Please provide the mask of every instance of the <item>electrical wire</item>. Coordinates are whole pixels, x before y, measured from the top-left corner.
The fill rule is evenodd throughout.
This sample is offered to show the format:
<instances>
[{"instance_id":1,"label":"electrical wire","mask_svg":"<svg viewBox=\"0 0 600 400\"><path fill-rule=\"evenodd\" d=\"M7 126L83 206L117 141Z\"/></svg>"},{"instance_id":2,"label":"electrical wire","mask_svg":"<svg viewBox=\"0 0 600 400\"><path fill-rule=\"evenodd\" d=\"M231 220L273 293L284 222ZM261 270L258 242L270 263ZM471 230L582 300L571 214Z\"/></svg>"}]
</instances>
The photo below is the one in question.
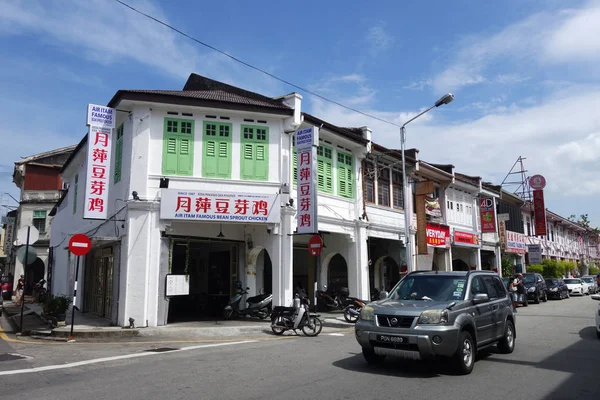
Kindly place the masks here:
<instances>
[{"instance_id":1,"label":"electrical wire","mask_svg":"<svg viewBox=\"0 0 600 400\"><path fill-rule=\"evenodd\" d=\"M343 104L339 102L328 98L310 90L279 77L265 70L255 66L209 44L193 37L177 28L159 19L141 11L121 0L115 0L116 2L145 17L150 19L163 26L203 46L221 54L231 59L236 62L270 77L280 82L323 100L364 116L400 128L401 125L367 113Z\"/></svg>"}]
</instances>

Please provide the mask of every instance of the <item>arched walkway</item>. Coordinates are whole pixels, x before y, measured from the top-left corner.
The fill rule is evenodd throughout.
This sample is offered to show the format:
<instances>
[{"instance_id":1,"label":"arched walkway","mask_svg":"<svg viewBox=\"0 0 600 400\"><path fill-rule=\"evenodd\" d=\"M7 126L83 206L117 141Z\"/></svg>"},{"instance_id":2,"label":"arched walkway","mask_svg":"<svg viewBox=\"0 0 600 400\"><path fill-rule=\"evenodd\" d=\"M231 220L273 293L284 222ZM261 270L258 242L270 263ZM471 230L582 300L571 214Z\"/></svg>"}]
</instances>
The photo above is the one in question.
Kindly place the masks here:
<instances>
[{"instance_id":1,"label":"arched walkway","mask_svg":"<svg viewBox=\"0 0 600 400\"><path fill-rule=\"evenodd\" d=\"M346 261L343 256L338 253L333 256L329 262L327 269L327 280L328 290L338 290L343 287L344 288L348 288L348 267Z\"/></svg>"},{"instance_id":2,"label":"arched walkway","mask_svg":"<svg viewBox=\"0 0 600 400\"><path fill-rule=\"evenodd\" d=\"M260 246L253 249L248 253L246 270L249 275L256 275L256 293L272 293L272 262L267 250Z\"/></svg>"},{"instance_id":3,"label":"arched walkway","mask_svg":"<svg viewBox=\"0 0 600 400\"><path fill-rule=\"evenodd\" d=\"M467 263L464 261L460 259L456 259L452 261L452 270L455 271L469 271L469 267Z\"/></svg>"},{"instance_id":4,"label":"arched walkway","mask_svg":"<svg viewBox=\"0 0 600 400\"><path fill-rule=\"evenodd\" d=\"M29 265L25 268L25 272L26 286L24 291L26 295L30 295L33 291L33 287L39 280L44 279L45 267L44 262L38 257L33 263Z\"/></svg>"}]
</instances>

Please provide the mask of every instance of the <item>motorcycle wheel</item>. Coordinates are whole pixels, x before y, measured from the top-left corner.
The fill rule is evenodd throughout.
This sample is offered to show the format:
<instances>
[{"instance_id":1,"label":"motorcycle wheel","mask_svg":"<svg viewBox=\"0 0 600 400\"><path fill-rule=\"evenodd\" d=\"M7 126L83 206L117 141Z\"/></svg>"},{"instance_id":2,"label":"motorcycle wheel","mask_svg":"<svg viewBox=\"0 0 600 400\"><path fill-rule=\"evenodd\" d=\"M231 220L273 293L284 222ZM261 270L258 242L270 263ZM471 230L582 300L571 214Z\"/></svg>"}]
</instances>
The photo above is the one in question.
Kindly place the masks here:
<instances>
[{"instance_id":1,"label":"motorcycle wheel","mask_svg":"<svg viewBox=\"0 0 600 400\"><path fill-rule=\"evenodd\" d=\"M223 316L224 320L228 320L232 319L233 314L233 310L224 309L223 312Z\"/></svg>"},{"instance_id":2,"label":"motorcycle wheel","mask_svg":"<svg viewBox=\"0 0 600 400\"><path fill-rule=\"evenodd\" d=\"M303 325L302 328L303 333L307 336L314 337L318 335L322 330L322 323L320 319L316 317L315 317L310 316L309 319L310 323L312 324L314 329L311 329L308 324L308 323Z\"/></svg>"},{"instance_id":3,"label":"motorcycle wheel","mask_svg":"<svg viewBox=\"0 0 600 400\"><path fill-rule=\"evenodd\" d=\"M276 323L280 321L283 322L283 321L282 317L276 317L271 320L271 328L274 334L277 335L282 335L286 329L284 327L278 326L274 326Z\"/></svg>"},{"instance_id":4,"label":"motorcycle wheel","mask_svg":"<svg viewBox=\"0 0 600 400\"><path fill-rule=\"evenodd\" d=\"M353 306L349 306L344 309L344 317L347 322L352 323L356 323L356 322L358 319L358 315L353 315L350 310L355 308Z\"/></svg>"}]
</instances>

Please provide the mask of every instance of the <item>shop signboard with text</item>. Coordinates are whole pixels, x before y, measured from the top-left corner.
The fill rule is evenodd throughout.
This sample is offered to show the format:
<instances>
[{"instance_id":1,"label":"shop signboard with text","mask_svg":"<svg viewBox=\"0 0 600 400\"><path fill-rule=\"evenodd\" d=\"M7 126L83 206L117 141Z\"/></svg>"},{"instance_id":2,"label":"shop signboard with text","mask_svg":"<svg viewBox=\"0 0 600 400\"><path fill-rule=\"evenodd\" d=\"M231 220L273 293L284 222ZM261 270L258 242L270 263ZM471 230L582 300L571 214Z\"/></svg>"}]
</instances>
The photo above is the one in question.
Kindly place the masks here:
<instances>
[{"instance_id":1,"label":"shop signboard with text","mask_svg":"<svg viewBox=\"0 0 600 400\"><path fill-rule=\"evenodd\" d=\"M87 168L85 186L83 217L85 219L107 219L107 214L110 170L112 147L112 133L115 126L115 121L116 109L90 104L89 103L88 108L87 125L89 126L87 142Z\"/></svg>"},{"instance_id":2,"label":"shop signboard with text","mask_svg":"<svg viewBox=\"0 0 600 400\"><path fill-rule=\"evenodd\" d=\"M495 203L493 198L486 197L486 198L479 198L480 207L480 211L481 229L482 233L496 233L496 228Z\"/></svg>"},{"instance_id":3,"label":"shop signboard with text","mask_svg":"<svg viewBox=\"0 0 600 400\"><path fill-rule=\"evenodd\" d=\"M521 233L506 230L506 226L504 221L499 221L500 233L500 237L501 247L505 252L512 253L521 254L525 254L527 250L525 238L525 235Z\"/></svg>"},{"instance_id":4,"label":"shop signboard with text","mask_svg":"<svg viewBox=\"0 0 600 400\"><path fill-rule=\"evenodd\" d=\"M199 191L191 191L172 189L161 189L160 219L226 222L261 223L280 223L280 211L279 196L274 194L228 193L223 193Z\"/></svg>"},{"instance_id":5,"label":"shop signboard with text","mask_svg":"<svg viewBox=\"0 0 600 400\"><path fill-rule=\"evenodd\" d=\"M547 236L547 229L544 197L543 190L533 190L533 202L534 212L535 232L536 236Z\"/></svg>"},{"instance_id":6,"label":"shop signboard with text","mask_svg":"<svg viewBox=\"0 0 600 400\"><path fill-rule=\"evenodd\" d=\"M450 230L449 226L439 224L431 223L427 223L426 227L427 245L433 247L446 248L450 247Z\"/></svg>"},{"instance_id":7,"label":"shop signboard with text","mask_svg":"<svg viewBox=\"0 0 600 400\"><path fill-rule=\"evenodd\" d=\"M458 246L481 248L480 243L479 236L477 233L455 230L454 231L454 244Z\"/></svg>"},{"instance_id":8,"label":"shop signboard with text","mask_svg":"<svg viewBox=\"0 0 600 400\"><path fill-rule=\"evenodd\" d=\"M317 194L317 162L318 130L317 126L296 131L295 143L297 162L297 195L298 199L297 222L297 232L301 234L314 233L318 233Z\"/></svg>"}]
</instances>

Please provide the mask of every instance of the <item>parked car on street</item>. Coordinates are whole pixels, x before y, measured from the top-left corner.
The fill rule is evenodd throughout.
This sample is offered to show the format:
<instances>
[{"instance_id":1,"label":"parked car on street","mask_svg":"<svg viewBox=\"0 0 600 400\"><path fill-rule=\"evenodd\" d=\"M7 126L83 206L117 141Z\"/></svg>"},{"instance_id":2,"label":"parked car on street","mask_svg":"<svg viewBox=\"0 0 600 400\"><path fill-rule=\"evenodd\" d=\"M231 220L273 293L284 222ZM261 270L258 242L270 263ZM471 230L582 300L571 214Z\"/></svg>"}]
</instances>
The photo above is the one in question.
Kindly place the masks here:
<instances>
[{"instance_id":1,"label":"parked car on street","mask_svg":"<svg viewBox=\"0 0 600 400\"><path fill-rule=\"evenodd\" d=\"M572 295L576 295L574 294L580 295L589 294L588 286L579 278L567 278L569 279L564 279L564 281L567 286L569 290L569 294Z\"/></svg>"},{"instance_id":2,"label":"parked car on street","mask_svg":"<svg viewBox=\"0 0 600 400\"><path fill-rule=\"evenodd\" d=\"M594 276L587 275L589 276L584 276L581 278L584 283L588 285L589 294L596 294L599 290Z\"/></svg>"},{"instance_id":3,"label":"parked car on street","mask_svg":"<svg viewBox=\"0 0 600 400\"><path fill-rule=\"evenodd\" d=\"M381 292L382 299L368 304L363 307L355 327L355 338L362 348L363 357L371 364L382 363L387 355L409 359L432 359L440 357L449 357L459 373L469 374L473 368L477 351L495 344L502 353L512 353L515 347L516 332L515 327L516 318L507 289L497 274L491 271L418 271L407 274L389 293Z\"/></svg>"},{"instance_id":4,"label":"parked car on street","mask_svg":"<svg viewBox=\"0 0 600 400\"><path fill-rule=\"evenodd\" d=\"M600 339L600 305L599 303L596 311L595 314L595 321L597 337ZM591 296L592 299L600 301L600 295L596 295L598 294Z\"/></svg>"},{"instance_id":5,"label":"parked car on street","mask_svg":"<svg viewBox=\"0 0 600 400\"><path fill-rule=\"evenodd\" d=\"M569 298L569 290L567 286L562 279L554 278L549 278L544 280L547 286L547 294L548 298L561 300L565 298Z\"/></svg>"},{"instance_id":6,"label":"parked car on street","mask_svg":"<svg viewBox=\"0 0 600 400\"><path fill-rule=\"evenodd\" d=\"M527 298L534 301L535 304L539 304L540 300L546 302L547 300L547 287L544 278L538 273L523 273L523 284L525 288L527 294Z\"/></svg>"}]
</instances>

